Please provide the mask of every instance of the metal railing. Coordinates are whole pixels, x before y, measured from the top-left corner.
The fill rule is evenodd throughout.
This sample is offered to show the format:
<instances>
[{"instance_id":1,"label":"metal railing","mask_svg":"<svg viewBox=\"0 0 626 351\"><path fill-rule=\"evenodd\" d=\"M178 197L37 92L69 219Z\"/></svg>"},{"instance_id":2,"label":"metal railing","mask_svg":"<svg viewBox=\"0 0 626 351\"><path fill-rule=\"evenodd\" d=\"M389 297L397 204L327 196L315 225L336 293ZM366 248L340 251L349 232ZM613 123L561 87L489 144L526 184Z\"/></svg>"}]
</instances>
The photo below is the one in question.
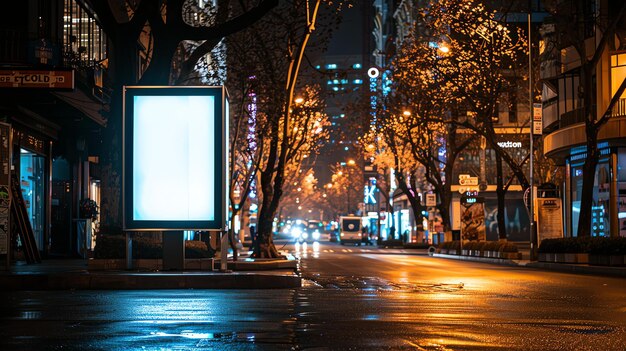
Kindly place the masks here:
<instances>
[{"instance_id":1,"label":"metal railing","mask_svg":"<svg viewBox=\"0 0 626 351\"><path fill-rule=\"evenodd\" d=\"M563 128L575 124L582 123L585 121L584 108L578 108L561 114L559 121L559 128Z\"/></svg>"},{"instance_id":2,"label":"metal railing","mask_svg":"<svg viewBox=\"0 0 626 351\"><path fill-rule=\"evenodd\" d=\"M10 29L0 29L0 62L5 63L23 63L26 59L26 42L23 37L23 33Z\"/></svg>"},{"instance_id":3,"label":"metal railing","mask_svg":"<svg viewBox=\"0 0 626 351\"><path fill-rule=\"evenodd\" d=\"M620 98L616 104L613 108L611 113L611 117L621 117L626 116L626 98Z\"/></svg>"}]
</instances>

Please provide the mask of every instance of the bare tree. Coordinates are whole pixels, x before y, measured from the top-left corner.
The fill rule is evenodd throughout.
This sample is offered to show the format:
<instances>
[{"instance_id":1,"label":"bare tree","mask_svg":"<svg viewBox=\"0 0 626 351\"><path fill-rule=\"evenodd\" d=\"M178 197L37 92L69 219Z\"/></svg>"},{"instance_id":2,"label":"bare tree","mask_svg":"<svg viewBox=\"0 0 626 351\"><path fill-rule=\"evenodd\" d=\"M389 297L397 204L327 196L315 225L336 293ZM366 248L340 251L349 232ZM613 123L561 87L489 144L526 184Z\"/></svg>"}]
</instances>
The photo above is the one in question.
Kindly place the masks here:
<instances>
[{"instance_id":1,"label":"bare tree","mask_svg":"<svg viewBox=\"0 0 626 351\"><path fill-rule=\"evenodd\" d=\"M593 190L596 171L600 155L598 147L598 135L601 129L611 119L613 109L626 89L626 79L623 80L611 98L604 112L598 115L596 109L595 85L596 81L595 76L600 74L598 65L604 54L613 43L618 24L623 23L626 13L626 3L614 2L613 9L616 11L605 17L598 16L589 6L593 3L583 0L570 0L558 2L549 0L547 7L554 17L557 33L555 45L559 48L571 47L576 51L580 64L580 78L578 98L583 109L586 138L586 156L584 166L579 218L577 236L582 237L591 236L591 219L593 200ZM595 45L588 45L588 39L595 38Z\"/></svg>"},{"instance_id":2,"label":"bare tree","mask_svg":"<svg viewBox=\"0 0 626 351\"><path fill-rule=\"evenodd\" d=\"M104 136L110 146L107 154L103 155L103 174L101 214L103 227L121 228L121 145L122 87L126 85L142 84L153 85L169 85L173 58L180 43L185 40L206 41L207 44L200 45L188 59L189 65L195 65L199 57L206 55L218 43L225 37L252 25L278 4L278 0L260 0L258 5L222 21L206 26L195 26L186 22L184 15L186 0L170 0L166 2L145 0L141 1L109 1L89 1L89 5L95 10L100 24L107 35L109 45L109 64L113 92L107 126ZM150 52L145 53L146 61L142 70L135 69L139 66L138 41L148 41ZM227 6L227 2L222 0L221 5Z\"/></svg>"}]
</instances>

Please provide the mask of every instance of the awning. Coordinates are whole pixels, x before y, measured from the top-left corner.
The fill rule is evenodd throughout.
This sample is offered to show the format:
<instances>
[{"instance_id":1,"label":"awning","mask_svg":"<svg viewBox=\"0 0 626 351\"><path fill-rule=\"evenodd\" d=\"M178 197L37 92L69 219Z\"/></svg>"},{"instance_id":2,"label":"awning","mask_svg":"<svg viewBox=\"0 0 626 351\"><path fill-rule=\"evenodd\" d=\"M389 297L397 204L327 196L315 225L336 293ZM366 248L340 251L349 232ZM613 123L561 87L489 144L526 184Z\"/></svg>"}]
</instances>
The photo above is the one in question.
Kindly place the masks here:
<instances>
[{"instance_id":1,"label":"awning","mask_svg":"<svg viewBox=\"0 0 626 351\"><path fill-rule=\"evenodd\" d=\"M71 92L53 92L52 94L83 113L99 125L105 127L107 123L107 119L103 117L102 112L104 109L104 105L93 101L79 89L77 89Z\"/></svg>"}]
</instances>

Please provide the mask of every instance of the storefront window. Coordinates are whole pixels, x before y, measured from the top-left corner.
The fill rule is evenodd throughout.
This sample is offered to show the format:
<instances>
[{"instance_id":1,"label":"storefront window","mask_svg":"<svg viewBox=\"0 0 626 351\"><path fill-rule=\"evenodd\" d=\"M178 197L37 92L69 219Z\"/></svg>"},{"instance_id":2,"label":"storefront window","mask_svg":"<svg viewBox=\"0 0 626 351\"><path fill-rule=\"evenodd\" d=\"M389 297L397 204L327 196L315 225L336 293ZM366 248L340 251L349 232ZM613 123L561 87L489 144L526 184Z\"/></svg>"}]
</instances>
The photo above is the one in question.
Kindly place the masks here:
<instances>
[{"instance_id":1,"label":"storefront window","mask_svg":"<svg viewBox=\"0 0 626 351\"><path fill-rule=\"evenodd\" d=\"M618 152L618 169L617 173L618 189L618 212L619 232L621 237L626 237L626 148L621 148Z\"/></svg>"},{"instance_id":2,"label":"storefront window","mask_svg":"<svg viewBox=\"0 0 626 351\"><path fill-rule=\"evenodd\" d=\"M44 157L36 154L24 149L20 149L20 181L21 189L27 211L33 230L36 244L39 250L43 250L45 245L44 240L44 223L45 219L44 202L44 183L45 177L44 173L45 167Z\"/></svg>"},{"instance_id":3,"label":"storefront window","mask_svg":"<svg viewBox=\"0 0 626 351\"><path fill-rule=\"evenodd\" d=\"M595 176L593 192L591 234L593 236L610 236L610 221L609 217L610 213L610 198L609 194L610 190L610 167L608 159L601 159L597 167ZM577 164L572 166L572 172L571 176L572 182L572 222L573 236L577 236L578 230L578 223L580 211L583 179L583 164Z\"/></svg>"}]
</instances>

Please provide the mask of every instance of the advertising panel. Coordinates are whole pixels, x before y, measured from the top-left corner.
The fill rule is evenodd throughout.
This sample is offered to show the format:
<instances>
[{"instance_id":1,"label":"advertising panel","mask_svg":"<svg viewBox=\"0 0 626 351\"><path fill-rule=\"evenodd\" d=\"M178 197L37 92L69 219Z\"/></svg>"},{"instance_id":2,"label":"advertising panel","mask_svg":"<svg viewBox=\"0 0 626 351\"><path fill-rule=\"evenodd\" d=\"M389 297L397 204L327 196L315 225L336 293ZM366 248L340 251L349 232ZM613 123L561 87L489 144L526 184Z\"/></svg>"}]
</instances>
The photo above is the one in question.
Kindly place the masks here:
<instances>
[{"instance_id":1,"label":"advertising panel","mask_svg":"<svg viewBox=\"0 0 626 351\"><path fill-rule=\"evenodd\" d=\"M10 245L9 240L9 233L10 227L9 223L10 217L10 204L11 198L10 193L10 182L11 146L11 125L4 123L0 123L0 254L4 255L8 254Z\"/></svg>"},{"instance_id":2,"label":"advertising panel","mask_svg":"<svg viewBox=\"0 0 626 351\"><path fill-rule=\"evenodd\" d=\"M220 230L225 227L226 165L227 161L226 154L226 96L224 87L124 87L124 174L123 178L124 216L124 229L131 230Z\"/></svg>"},{"instance_id":3,"label":"advertising panel","mask_svg":"<svg viewBox=\"0 0 626 351\"><path fill-rule=\"evenodd\" d=\"M486 241L485 213L484 206L484 199L480 197L463 197L461 200L461 236L463 240L473 240Z\"/></svg>"},{"instance_id":4,"label":"advertising panel","mask_svg":"<svg viewBox=\"0 0 626 351\"><path fill-rule=\"evenodd\" d=\"M537 224L538 244L544 239L557 238L563 238L563 217L562 212L561 199L557 198L536 198L537 208Z\"/></svg>"}]
</instances>

